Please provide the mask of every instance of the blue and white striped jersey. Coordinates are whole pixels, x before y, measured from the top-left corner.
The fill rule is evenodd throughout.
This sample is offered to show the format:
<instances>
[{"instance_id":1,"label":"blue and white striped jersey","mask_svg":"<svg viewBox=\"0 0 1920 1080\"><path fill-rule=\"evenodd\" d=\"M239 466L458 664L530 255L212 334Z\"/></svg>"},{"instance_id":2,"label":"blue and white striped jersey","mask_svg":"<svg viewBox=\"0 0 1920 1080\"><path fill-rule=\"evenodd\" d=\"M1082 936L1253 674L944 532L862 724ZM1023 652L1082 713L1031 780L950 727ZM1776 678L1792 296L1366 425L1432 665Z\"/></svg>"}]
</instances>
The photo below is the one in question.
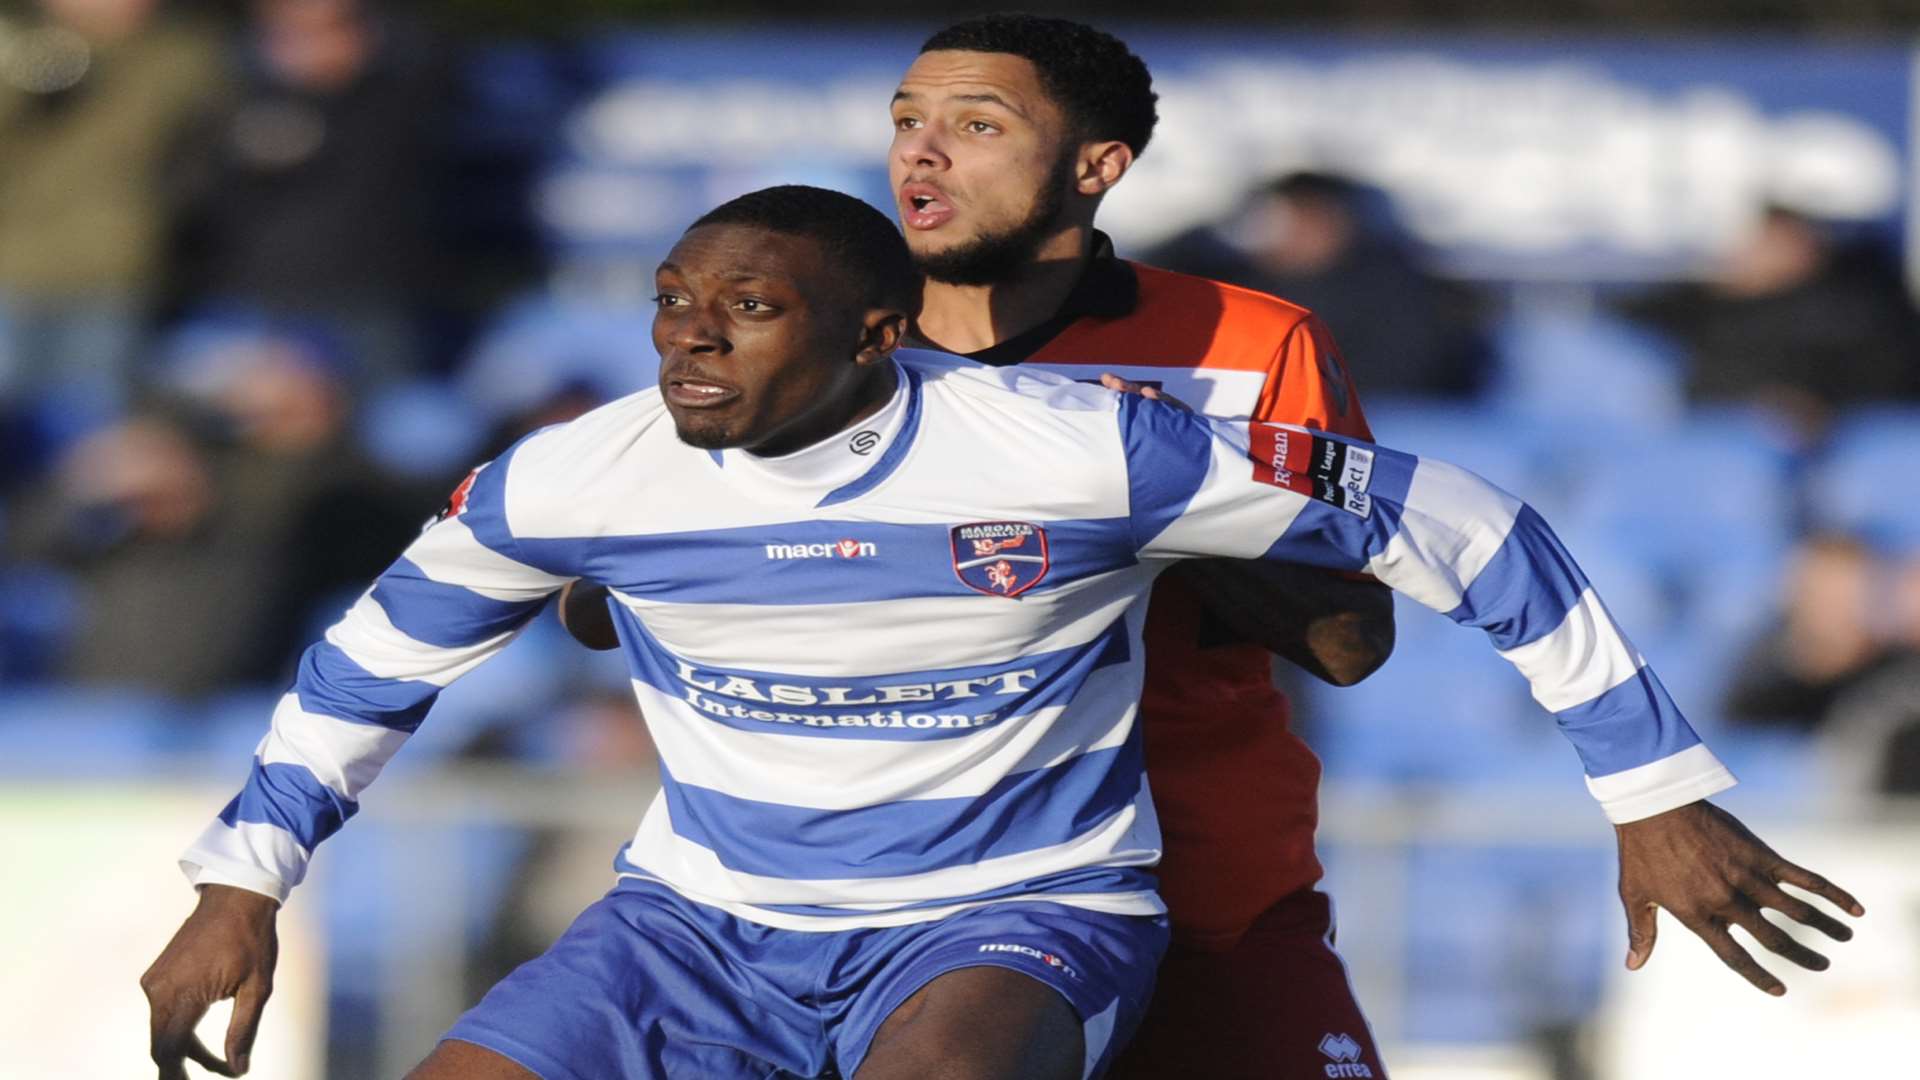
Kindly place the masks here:
<instances>
[{"instance_id":1,"label":"blue and white striped jersey","mask_svg":"<svg viewBox=\"0 0 1920 1080\"><path fill-rule=\"evenodd\" d=\"M421 721L439 690L507 644L553 592L575 577L609 585L634 688L660 755L662 785L617 866L745 918L780 927L823 930L924 921L979 903L1037 897L1118 914L1161 911L1146 871L1161 849L1134 722L1142 674L1141 628L1152 579L1178 558L1263 557L1364 572L1492 638L1576 745L1595 795L1616 822L1642 818L1731 786L1541 519L1516 499L1453 466L1298 428L1219 422L1024 368L987 368L935 354L901 354L899 391L883 411L857 428L782 458L704 451L680 443L657 390L646 390L525 440L471 477L450 506L304 658L239 795L182 859L190 877L283 897L302 877L313 848L354 813L361 792Z\"/></svg>"}]
</instances>

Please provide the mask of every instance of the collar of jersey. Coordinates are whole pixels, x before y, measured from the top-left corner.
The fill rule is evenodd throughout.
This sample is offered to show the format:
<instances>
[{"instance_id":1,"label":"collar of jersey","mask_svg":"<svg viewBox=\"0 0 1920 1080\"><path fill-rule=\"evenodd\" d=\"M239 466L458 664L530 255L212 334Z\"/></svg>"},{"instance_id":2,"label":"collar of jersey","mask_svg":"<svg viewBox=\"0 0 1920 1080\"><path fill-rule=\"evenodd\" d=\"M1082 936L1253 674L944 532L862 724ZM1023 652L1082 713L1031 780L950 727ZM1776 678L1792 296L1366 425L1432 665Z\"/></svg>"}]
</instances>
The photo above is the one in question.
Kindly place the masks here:
<instances>
[{"instance_id":1,"label":"collar of jersey","mask_svg":"<svg viewBox=\"0 0 1920 1080\"><path fill-rule=\"evenodd\" d=\"M1032 328L987 348L967 355L969 359L992 366L1008 366L1025 362L1082 318L1111 319L1129 315L1136 309L1139 299L1138 277L1131 264L1117 257L1110 237L1096 229L1089 260L1071 293L1053 316Z\"/></svg>"},{"instance_id":2,"label":"collar of jersey","mask_svg":"<svg viewBox=\"0 0 1920 1080\"><path fill-rule=\"evenodd\" d=\"M921 381L917 372L896 362L896 392L883 408L860 423L809 446L778 457L760 457L735 448L712 455L731 481L749 483L766 495L782 500L801 498L818 508L848 501L875 488L897 469L917 433L921 411ZM879 436L876 445L865 455L853 452L853 440L866 431Z\"/></svg>"}]
</instances>

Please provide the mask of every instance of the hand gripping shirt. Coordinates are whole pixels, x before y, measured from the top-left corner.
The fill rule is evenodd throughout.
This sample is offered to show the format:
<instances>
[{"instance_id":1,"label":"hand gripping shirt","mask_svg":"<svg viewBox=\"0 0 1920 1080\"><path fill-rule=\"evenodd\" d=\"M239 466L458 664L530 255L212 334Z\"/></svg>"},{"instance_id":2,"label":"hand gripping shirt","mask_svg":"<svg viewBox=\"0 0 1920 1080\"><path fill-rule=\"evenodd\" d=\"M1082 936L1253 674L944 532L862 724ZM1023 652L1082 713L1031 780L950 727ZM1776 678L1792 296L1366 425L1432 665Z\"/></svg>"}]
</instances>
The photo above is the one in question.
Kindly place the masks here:
<instances>
[{"instance_id":1,"label":"hand gripping shirt","mask_svg":"<svg viewBox=\"0 0 1920 1080\"><path fill-rule=\"evenodd\" d=\"M945 356L903 353L895 399L869 422L784 458L699 450L680 443L656 389L529 437L464 483L445 511L305 657L239 794L182 859L190 877L284 897L302 876L314 847L354 813L360 793L419 723L439 689L505 645L554 591L576 576L609 586L632 682L660 755L661 785L618 865L749 920L802 931L904 924L999 900L1040 899L1123 915L1161 912L1148 870L1161 851L1135 720L1142 676L1141 629L1154 577L1184 557L1274 558L1369 574L1490 637L1572 739L1607 813L1622 821L1716 792L1733 781L1692 732L1545 525L1524 504L1461 470L1359 442L1280 425L1221 422L1037 372L985 368Z\"/></svg>"}]
</instances>

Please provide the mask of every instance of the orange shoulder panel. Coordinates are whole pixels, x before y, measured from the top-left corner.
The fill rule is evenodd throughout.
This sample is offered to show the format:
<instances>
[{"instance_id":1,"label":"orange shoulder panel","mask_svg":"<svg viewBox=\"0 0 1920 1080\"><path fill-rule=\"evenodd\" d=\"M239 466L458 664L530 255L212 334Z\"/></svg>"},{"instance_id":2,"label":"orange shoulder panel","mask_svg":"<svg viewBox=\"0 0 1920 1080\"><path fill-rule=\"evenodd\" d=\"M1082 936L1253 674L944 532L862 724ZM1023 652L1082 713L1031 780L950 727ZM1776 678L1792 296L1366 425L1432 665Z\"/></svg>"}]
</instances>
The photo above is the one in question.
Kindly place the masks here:
<instances>
[{"instance_id":1,"label":"orange shoulder panel","mask_svg":"<svg viewBox=\"0 0 1920 1080\"><path fill-rule=\"evenodd\" d=\"M1371 441L1372 437L1350 374L1329 331L1319 319L1308 314L1283 341L1273 359L1273 367L1253 416L1254 420L1302 425Z\"/></svg>"},{"instance_id":2,"label":"orange shoulder panel","mask_svg":"<svg viewBox=\"0 0 1920 1080\"><path fill-rule=\"evenodd\" d=\"M1265 372L1267 377L1252 415L1255 420L1303 425L1370 440L1371 436L1352 380L1327 328L1304 307L1258 291L1133 262L1140 296L1133 312L1116 318L1082 317L1030 358L1039 363L1084 363L1097 356L1102 363Z\"/></svg>"},{"instance_id":3,"label":"orange shoulder panel","mask_svg":"<svg viewBox=\"0 0 1920 1080\"><path fill-rule=\"evenodd\" d=\"M1112 319L1083 317L1030 358L1036 362L1071 363L1093 355L1125 365L1265 371L1271 369L1276 347L1308 314L1304 308L1256 291L1132 262L1140 290L1134 311Z\"/></svg>"}]
</instances>

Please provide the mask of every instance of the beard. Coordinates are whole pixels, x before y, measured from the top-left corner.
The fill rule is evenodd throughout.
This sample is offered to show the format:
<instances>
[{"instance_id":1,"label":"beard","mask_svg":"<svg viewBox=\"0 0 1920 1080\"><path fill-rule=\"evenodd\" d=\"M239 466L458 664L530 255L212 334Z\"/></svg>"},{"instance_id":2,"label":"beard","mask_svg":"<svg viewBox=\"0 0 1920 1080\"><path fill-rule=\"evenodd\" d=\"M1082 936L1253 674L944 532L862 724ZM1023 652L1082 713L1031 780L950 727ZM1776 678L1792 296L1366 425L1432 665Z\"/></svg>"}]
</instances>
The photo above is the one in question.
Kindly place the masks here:
<instances>
[{"instance_id":1,"label":"beard","mask_svg":"<svg viewBox=\"0 0 1920 1080\"><path fill-rule=\"evenodd\" d=\"M731 434L723 429L692 429L676 426L676 434L681 442L689 446L699 449L715 451L729 448L732 443Z\"/></svg>"},{"instance_id":2,"label":"beard","mask_svg":"<svg viewBox=\"0 0 1920 1080\"><path fill-rule=\"evenodd\" d=\"M739 444L733 427L724 418L718 419L697 413L684 417L676 415L669 408L669 415L674 424L677 437L683 443L694 448L711 451L727 449Z\"/></svg>"},{"instance_id":3,"label":"beard","mask_svg":"<svg viewBox=\"0 0 1920 1080\"><path fill-rule=\"evenodd\" d=\"M968 286L994 285L1006 280L1032 261L1042 243L1055 231L1066 205L1066 192L1073 173L1074 155L1068 152L1052 167L1027 216L1015 225L996 232L987 232L945 250L912 256L916 266L927 279L945 284Z\"/></svg>"}]
</instances>

